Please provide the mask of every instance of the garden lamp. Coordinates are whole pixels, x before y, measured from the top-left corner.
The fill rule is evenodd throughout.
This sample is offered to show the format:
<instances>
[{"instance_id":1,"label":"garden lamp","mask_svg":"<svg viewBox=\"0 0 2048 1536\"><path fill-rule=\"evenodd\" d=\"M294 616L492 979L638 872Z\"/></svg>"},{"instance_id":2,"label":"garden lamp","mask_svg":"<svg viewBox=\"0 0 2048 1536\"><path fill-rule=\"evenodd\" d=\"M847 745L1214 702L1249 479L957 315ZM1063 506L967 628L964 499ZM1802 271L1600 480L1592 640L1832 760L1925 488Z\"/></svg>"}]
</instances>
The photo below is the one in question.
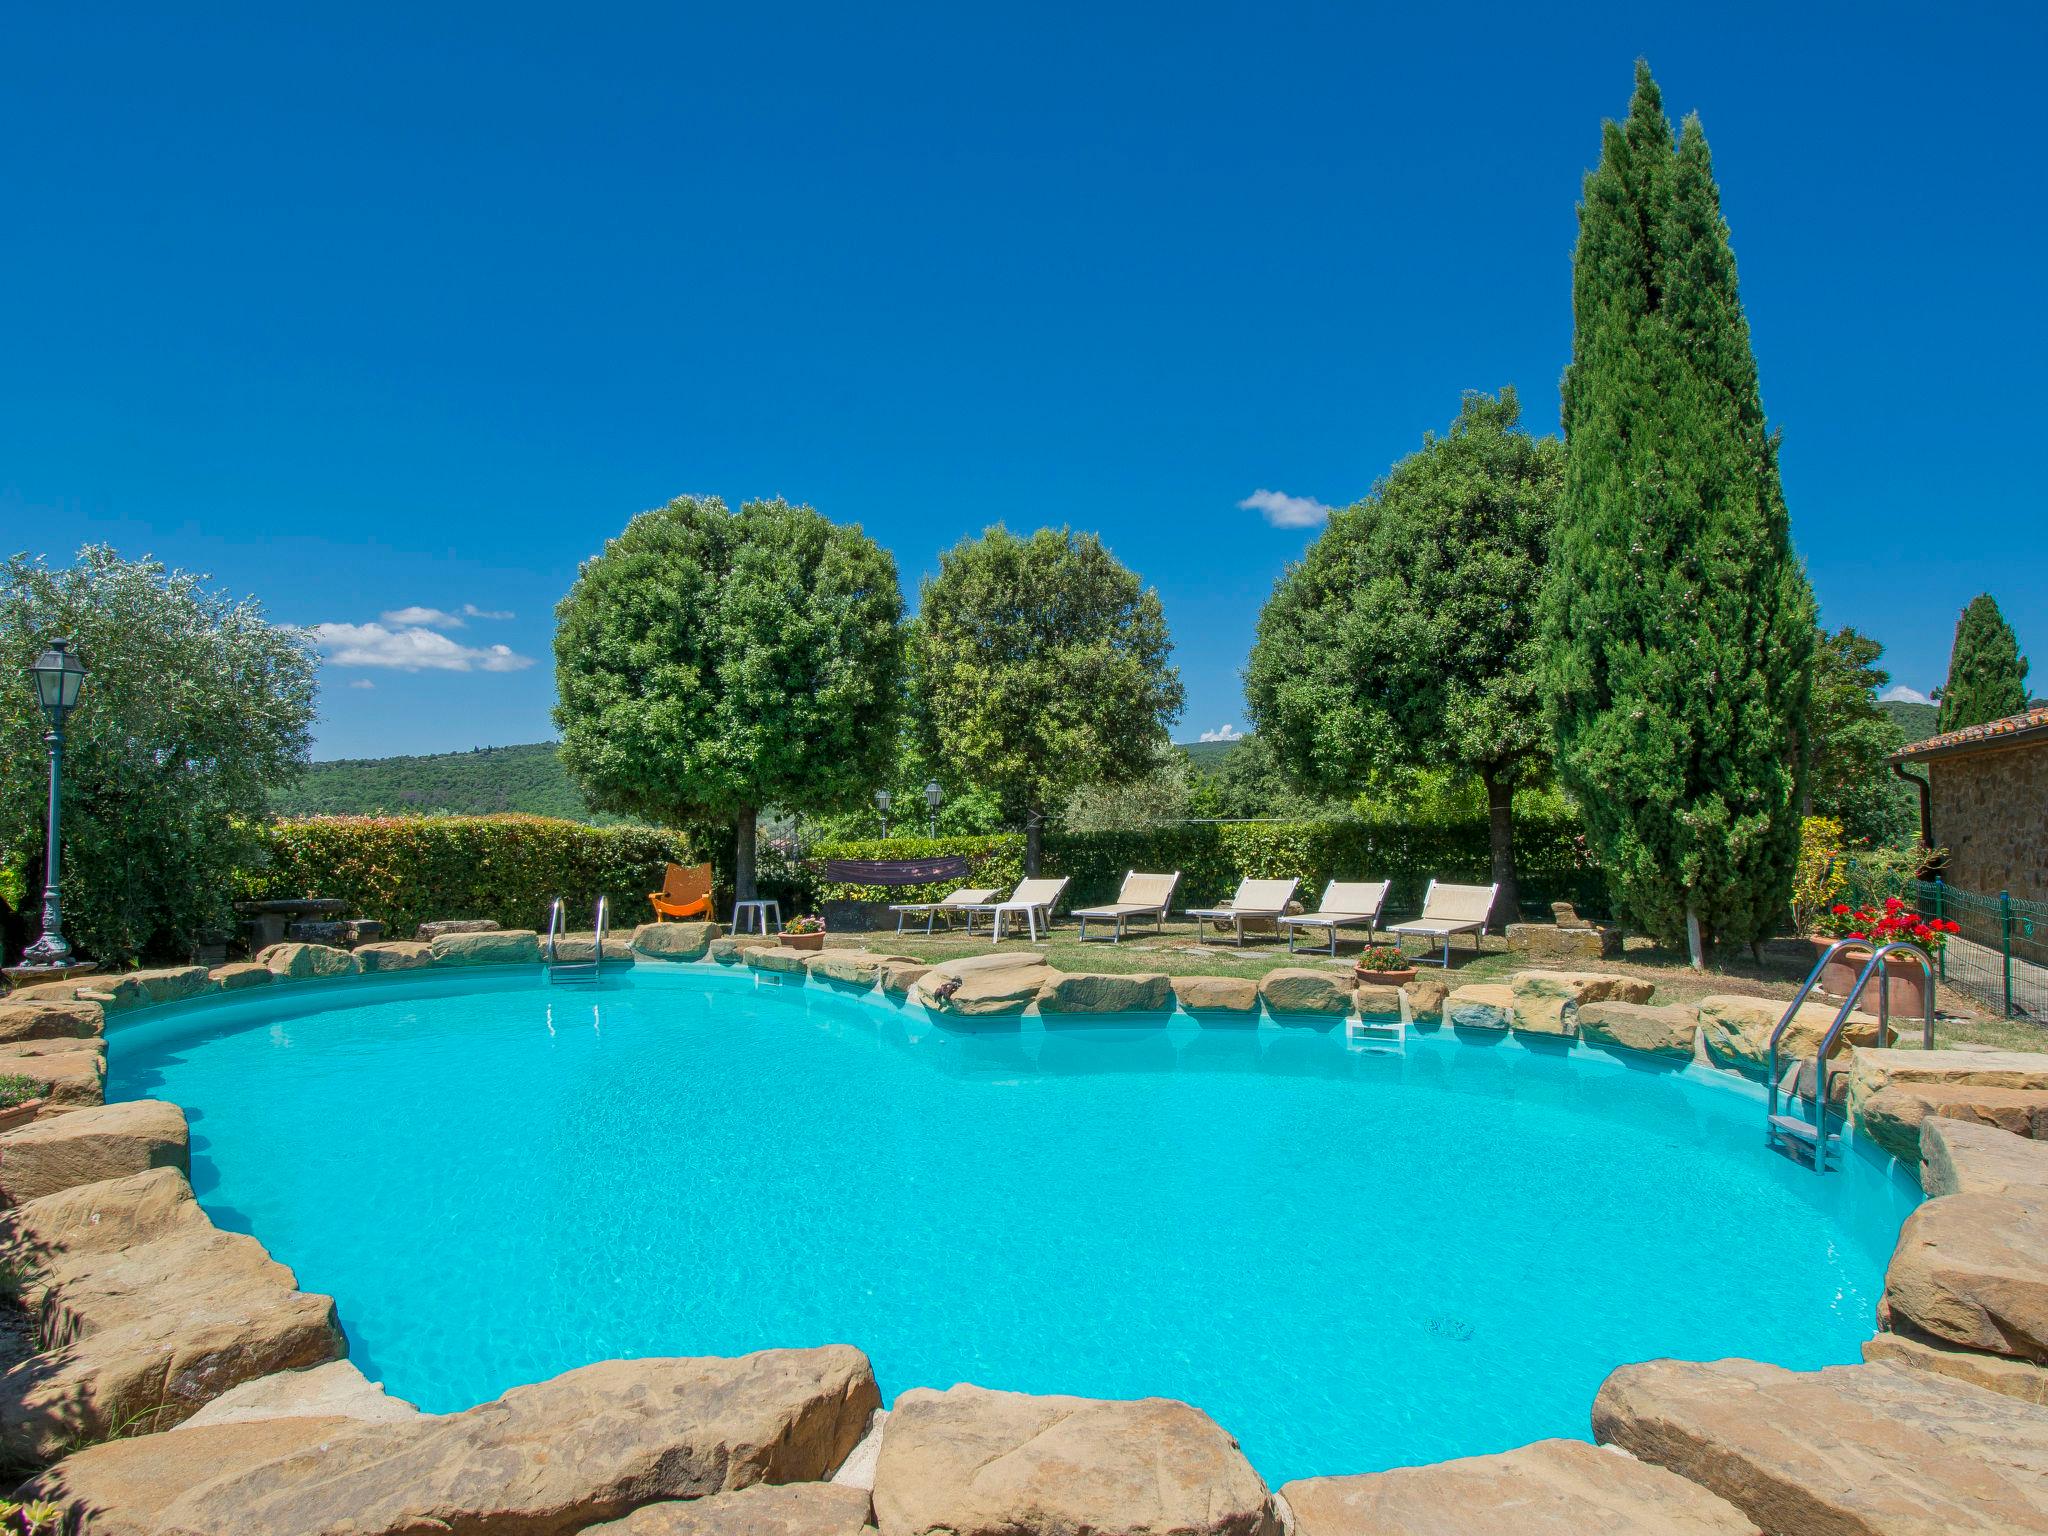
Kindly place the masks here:
<instances>
[{"instance_id":1,"label":"garden lamp","mask_svg":"<svg viewBox=\"0 0 2048 1536\"><path fill-rule=\"evenodd\" d=\"M924 797L928 811L930 835L935 838L937 834L936 823L938 811L943 797L941 786L935 781L930 781L924 788Z\"/></svg>"},{"instance_id":2,"label":"garden lamp","mask_svg":"<svg viewBox=\"0 0 2048 1536\"><path fill-rule=\"evenodd\" d=\"M890 792L886 789L877 790L873 799L881 820L881 835L885 840L888 835L888 814L892 800Z\"/></svg>"},{"instance_id":3,"label":"garden lamp","mask_svg":"<svg viewBox=\"0 0 2048 1536\"><path fill-rule=\"evenodd\" d=\"M53 639L48 648L36 657L30 668L39 702L51 722L44 739L49 749L49 784L46 835L45 884L43 895L41 937L24 952L23 965L30 969L63 970L73 966L71 947L62 935L59 884L62 743L65 718L78 701L87 672L79 658L70 652L70 639Z\"/></svg>"}]
</instances>

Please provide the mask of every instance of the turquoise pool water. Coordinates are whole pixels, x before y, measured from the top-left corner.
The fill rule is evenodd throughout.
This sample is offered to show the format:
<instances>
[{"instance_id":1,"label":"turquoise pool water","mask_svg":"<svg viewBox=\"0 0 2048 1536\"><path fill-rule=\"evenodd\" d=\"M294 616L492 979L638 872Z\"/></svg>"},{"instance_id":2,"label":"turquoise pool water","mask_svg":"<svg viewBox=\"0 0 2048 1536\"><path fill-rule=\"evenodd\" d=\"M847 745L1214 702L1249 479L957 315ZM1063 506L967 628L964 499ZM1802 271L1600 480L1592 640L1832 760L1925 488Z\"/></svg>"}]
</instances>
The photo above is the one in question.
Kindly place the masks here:
<instances>
[{"instance_id":1,"label":"turquoise pool water","mask_svg":"<svg viewBox=\"0 0 2048 1536\"><path fill-rule=\"evenodd\" d=\"M596 990L546 986L534 972L378 979L168 1009L113 1031L110 1097L167 1097L193 1118L195 1189L218 1223L257 1234L308 1288L335 1295L355 1359L397 1393L433 1410L454 1410L594 1359L851 1341L869 1352L885 1392L964 1381L1035 1392L1186 1398L1214 1414L1269 1479L1359 1471L1587 1433L1591 1397L1610 1368L1640 1358L1750 1355L1801 1368L1854 1359L1870 1330L1887 1252L1916 1191L1872 1162L1820 1179L1763 1148L1759 1096L1711 1076L1438 1031L1393 1056L1348 1049L1339 1030L1146 1022L950 1031L880 1000L709 968L645 966Z\"/></svg>"}]
</instances>

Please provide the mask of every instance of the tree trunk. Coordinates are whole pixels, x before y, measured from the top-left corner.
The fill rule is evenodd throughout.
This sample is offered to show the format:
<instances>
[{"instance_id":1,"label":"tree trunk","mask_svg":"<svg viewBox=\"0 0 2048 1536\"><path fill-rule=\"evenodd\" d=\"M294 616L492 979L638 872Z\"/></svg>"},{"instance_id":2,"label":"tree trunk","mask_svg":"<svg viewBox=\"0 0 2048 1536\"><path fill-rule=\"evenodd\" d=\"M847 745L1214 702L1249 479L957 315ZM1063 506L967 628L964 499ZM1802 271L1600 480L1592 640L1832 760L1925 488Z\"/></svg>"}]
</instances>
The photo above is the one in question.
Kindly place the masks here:
<instances>
[{"instance_id":1,"label":"tree trunk","mask_svg":"<svg viewBox=\"0 0 2048 1536\"><path fill-rule=\"evenodd\" d=\"M1697 971L1705 970L1705 956L1700 922L1695 905L1689 895L1686 906L1686 924L1687 940L1692 968Z\"/></svg>"},{"instance_id":2,"label":"tree trunk","mask_svg":"<svg viewBox=\"0 0 2048 1536\"><path fill-rule=\"evenodd\" d=\"M1026 824L1025 875L1034 878L1039 874L1042 839L1042 813L1035 807L1027 810Z\"/></svg>"},{"instance_id":3,"label":"tree trunk","mask_svg":"<svg viewBox=\"0 0 2048 1536\"><path fill-rule=\"evenodd\" d=\"M756 850L758 810L748 806L740 810L736 818L735 901L749 901L756 898Z\"/></svg>"},{"instance_id":4,"label":"tree trunk","mask_svg":"<svg viewBox=\"0 0 2048 1536\"><path fill-rule=\"evenodd\" d=\"M1512 785L1498 781L1491 773L1482 771L1480 777L1487 796L1491 855L1491 879L1498 887L1494 910L1503 925L1520 920L1519 894L1513 846Z\"/></svg>"}]
</instances>

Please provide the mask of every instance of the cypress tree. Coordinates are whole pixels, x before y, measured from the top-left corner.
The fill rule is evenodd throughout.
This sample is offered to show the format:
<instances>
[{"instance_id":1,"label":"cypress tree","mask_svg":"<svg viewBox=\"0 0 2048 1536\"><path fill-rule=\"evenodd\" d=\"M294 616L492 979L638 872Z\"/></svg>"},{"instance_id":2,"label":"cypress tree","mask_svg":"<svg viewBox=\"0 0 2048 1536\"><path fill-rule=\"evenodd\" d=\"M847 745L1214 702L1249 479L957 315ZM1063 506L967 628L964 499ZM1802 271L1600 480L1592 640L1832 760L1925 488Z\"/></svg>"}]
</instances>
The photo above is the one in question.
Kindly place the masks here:
<instances>
[{"instance_id":1,"label":"cypress tree","mask_svg":"<svg viewBox=\"0 0 2048 1536\"><path fill-rule=\"evenodd\" d=\"M1574 273L1574 352L1562 386L1567 475L1545 606L1550 704L1561 778L1581 804L1619 904L1637 924L1665 943L1687 942L1696 966L1716 941L1751 942L1767 934L1787 905L1796 856L1815 625L1813 596L1791 546L1774 437L1764 419L1756 368L1705 136L1691 117L1676 144L1654 79L1640 62L1627 122L1605 124L1601 162L1585 181Z\"/></svg>"},{"instance_id":2,"label":"cypress tree","mask_svg":"<svg viewBox=\"0 0 2048 1536\"><path fill-rule=\"evenodd\" d=\"M1985 593L1973 599L1958 618L1948 678L1941 694L1937 730L1946 732L2025 712L2029 704L2026 683L2029 662L2019 654L2017 638L1991 596Z\"/></svg>"}]
</instances>

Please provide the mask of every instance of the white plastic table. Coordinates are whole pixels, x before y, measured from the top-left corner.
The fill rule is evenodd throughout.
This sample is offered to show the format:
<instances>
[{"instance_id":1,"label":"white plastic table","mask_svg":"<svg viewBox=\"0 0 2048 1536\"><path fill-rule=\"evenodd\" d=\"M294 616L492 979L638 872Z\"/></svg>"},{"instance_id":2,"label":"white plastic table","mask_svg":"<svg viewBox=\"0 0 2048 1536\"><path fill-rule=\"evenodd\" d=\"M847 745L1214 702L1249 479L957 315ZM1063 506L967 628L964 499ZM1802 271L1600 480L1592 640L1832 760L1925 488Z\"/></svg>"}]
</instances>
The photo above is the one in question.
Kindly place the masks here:
<instances>
[{"instance_id":1,"label":"white plastic table","mask_svg":"<svg viewBox=\"0 0 2048 1536\"><path fill-rule=\"evenodd\" d=\"M735 902L730 930L734 935L757 930L763 937L770 933L768 910L773 908L775 928L779 930L782 921L778 899L758 899Z\"/></svg>"},{"instance_id":2,"label":"white plastic table","mask_svg":"<svg viewBox=\"0 0 2048 1536\"><path fill-rule=\"evenodd\" d=\"M992 903L986 910L993 912L993 928L992 943L1000 943L1003 935L1005 913L1014 916L1021 913L1026 916L1030 941L1036 944L1040 939L1039 914L1042 908L1037 904L1017 902Z\"/></svg>"}]
</instances>

